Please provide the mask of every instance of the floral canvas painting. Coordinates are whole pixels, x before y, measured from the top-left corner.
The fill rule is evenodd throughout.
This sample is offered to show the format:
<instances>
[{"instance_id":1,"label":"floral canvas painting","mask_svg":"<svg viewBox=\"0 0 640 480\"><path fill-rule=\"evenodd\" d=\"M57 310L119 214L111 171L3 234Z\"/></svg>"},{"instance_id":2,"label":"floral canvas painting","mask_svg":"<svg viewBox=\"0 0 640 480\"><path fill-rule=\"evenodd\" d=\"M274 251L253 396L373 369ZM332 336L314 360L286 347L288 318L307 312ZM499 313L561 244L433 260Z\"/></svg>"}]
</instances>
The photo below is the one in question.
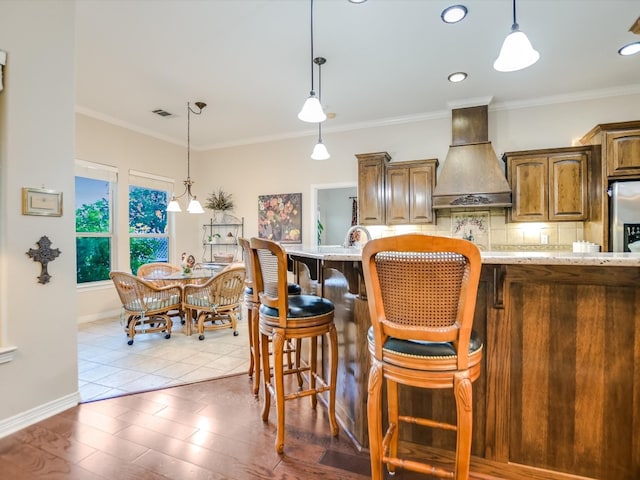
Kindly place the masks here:
<instances>
[{"instance_id":1,"label":"floral canvas painting","mask_svg":"<svg viewBox=\"0 0 640 480\"><path fill-rule=\"evenodd\" d=\"M476 212L452 212L451 222L452 226L452 237L457 238L462 238L476 243L480 250L490 250L490 213L487 211L478 211Z\"/></svg>"},{"instance_id":2,"label":"floral canvas painting","mask_svg":"<svg viewBox=\"0 0 640 480\"><path fill-rule=\"evenodd\" d=\"M279 194L263 195L259 196L258 209L258 234L259 238L263 238L284 243L301 243L302 239L301 235L302 225L301 201L302 197L302 193L291 193L287 194Z\"/></svg>"}]
</instances>

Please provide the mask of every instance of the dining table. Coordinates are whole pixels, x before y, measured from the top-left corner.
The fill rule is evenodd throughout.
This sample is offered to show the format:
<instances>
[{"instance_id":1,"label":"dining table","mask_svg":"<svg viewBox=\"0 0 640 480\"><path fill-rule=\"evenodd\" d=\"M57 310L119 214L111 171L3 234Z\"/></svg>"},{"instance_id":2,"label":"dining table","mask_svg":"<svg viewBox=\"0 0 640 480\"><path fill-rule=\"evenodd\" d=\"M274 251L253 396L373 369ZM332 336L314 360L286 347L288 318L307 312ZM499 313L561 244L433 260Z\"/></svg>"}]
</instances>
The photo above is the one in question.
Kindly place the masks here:
<instances>
[{"instance_id":1,"label":"dining table","mask_svg":"<svg viewBox=\"0 0 640 480\"><path fill-rule=\"evenodd\" d=\"M143 277L143 279L150 282L156 286L160 287L170 285L180 285L183 297L181 299L184 303L184 286L188 284L203 284L223 270L229 264L223 263L205 263L200 264L189 273L180 272L176 272L169 274L163 274L157 273L153 275ZM182 320L185 325L185 334L189 336L192 334L193 319L184 318L185 312L181 311L180 313Z\"/></svg>"}]
</instances>

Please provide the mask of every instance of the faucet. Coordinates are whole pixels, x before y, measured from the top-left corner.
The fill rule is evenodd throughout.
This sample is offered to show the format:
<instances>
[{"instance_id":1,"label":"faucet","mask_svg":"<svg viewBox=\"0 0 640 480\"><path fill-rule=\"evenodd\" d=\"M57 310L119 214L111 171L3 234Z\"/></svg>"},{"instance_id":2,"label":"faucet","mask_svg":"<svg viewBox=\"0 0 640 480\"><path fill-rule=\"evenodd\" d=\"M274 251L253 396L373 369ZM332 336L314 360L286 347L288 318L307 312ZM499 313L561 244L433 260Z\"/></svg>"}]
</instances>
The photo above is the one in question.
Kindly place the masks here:
<instances>
[{"instance_id":1,"label":"faucet","mask_svg":"<svg viewBox=\"0 0 640 480\"><path fill-rule=\"evenodd\" d=\"M355 225L350 227L346 234L345 239L343 243L343 248L348 248L353 247L355 243L359 243L359 240L351 241L351 237L352 233L356 231L360 231L365 233L367 237L367 241L372 239L371 235L367 228L360 225Z\"/></svg>"}]
</instances>

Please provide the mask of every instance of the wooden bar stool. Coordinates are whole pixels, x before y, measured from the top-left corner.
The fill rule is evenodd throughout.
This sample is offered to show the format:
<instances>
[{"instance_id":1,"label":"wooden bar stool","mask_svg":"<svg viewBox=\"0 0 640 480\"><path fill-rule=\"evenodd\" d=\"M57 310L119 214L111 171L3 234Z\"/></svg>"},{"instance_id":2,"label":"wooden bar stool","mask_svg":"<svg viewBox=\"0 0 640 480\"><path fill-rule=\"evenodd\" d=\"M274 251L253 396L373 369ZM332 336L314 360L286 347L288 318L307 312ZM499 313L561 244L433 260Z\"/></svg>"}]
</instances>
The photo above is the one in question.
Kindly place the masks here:
<instances>
[{"instance_id":1,"label":"wooden bar stool","mask_svg":"<svg viewBox=\"0 0 640 480\"><path fill-rule=\"evenodd\" d=\"M268 420L272 395L275 400L277 416L276 451L281 454L284 449L285 417L285 401L310 396L313 409L317 404L317 394L328 391L328 414L332 436L336 436L339 430L335 415L335 406L338 352L337 334L334 322L334 304L327 299L312 295L289 295L287 276L287 255L283 248L275 242L253 237L250 241L254 270L253 274L254 289L258 289L260 301L259 319L260 344L265 392L264 406L262 416L264 421ZM317 339L324 336L328 341L329 367L329 378L325 379L322 375L317 373ZM300 382L305 371L307 383L306 388L300 385L298 390L291 392L285 392L284 375L297 374ZM298 359L294 367L285 370L285 346L292 341L296 343L296 354ZM304 364L300 361L300 344L305 338L310 342L308 363ZM272 346L272 355L269 355L269 340ZM269 364L273 358L273 367Z\"/></svg>"},{"instance_id":2,"label":"wooden bar stool","mask_svg":"<svg viewBox=\"0 0 640 480\"><path fill-rule=\"evenodd\" d=\"M243 255L243 259L246 269L244 296L244 301L247 311L247 321L249 337L250 355L250 363L248 372L248 376L253 379L253 392L257 397L260 387L260 358L259 335L258 320L259 316L258 311L260 304L260 300L258 295L258 291L254 286L254 282L253 278L254 272L253 259L249 240L244 238L238 238L238 242L242 249ZM296 353L296 346L290 343L286 346L289 368L293 368L293 364L292 355L295 353L299 358L299 352ZM293 283L288 283L288 295L298 295L302 292L300 285ZM302 386L302 378L299 376L299 385Z\"/></svg>"},{"instance_id":3,"label":"wooden bar stool","mask_svg":"<svg viewBox=\"0 0 640 480\"><path fill-rule=\"evenodd\" d=\"M465 240L412 234L370 240L363 249L362 264L372 325L368 334L368 344L372 362L369 377L367 413L372 473L373 480L383 479L383 463L392 474L398 468L457 480L468 479L472 436L472 383L481 375L482 343L472 331L472 326L481 266L480 252L474 243ZM456 453L454 469L438 467L414 459L398 457L399 428L402 423L456 431ZM398 384L428 389L452 388L455 396L457 417L455 425L399 413ZM382 388L385 381L387 386L388 430L382 436Z\"/></svg>"}]
</instances>

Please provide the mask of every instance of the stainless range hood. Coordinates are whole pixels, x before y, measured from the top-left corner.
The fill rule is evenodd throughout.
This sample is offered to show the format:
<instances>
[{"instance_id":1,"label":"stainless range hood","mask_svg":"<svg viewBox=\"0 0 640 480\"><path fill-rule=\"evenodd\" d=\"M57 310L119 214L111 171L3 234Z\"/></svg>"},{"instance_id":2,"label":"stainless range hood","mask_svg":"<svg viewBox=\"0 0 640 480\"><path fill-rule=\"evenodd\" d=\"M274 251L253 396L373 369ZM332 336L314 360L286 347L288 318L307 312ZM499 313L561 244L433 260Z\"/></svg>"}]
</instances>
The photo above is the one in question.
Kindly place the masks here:
<instances>
[{"instance_id":1,"label":"stainless range hood","mask_svg":"<svg viewBox=\"0 0 640 480\"><path fill-rule=\"evenodd\" d=\"M488 140L488 106L479 106L452 110L452 144L449 149L433 194L433 209L509 207L512 205L510 187L506 179L503 166L495 153L491 144Z\"/></svg>"}]
</instances>

